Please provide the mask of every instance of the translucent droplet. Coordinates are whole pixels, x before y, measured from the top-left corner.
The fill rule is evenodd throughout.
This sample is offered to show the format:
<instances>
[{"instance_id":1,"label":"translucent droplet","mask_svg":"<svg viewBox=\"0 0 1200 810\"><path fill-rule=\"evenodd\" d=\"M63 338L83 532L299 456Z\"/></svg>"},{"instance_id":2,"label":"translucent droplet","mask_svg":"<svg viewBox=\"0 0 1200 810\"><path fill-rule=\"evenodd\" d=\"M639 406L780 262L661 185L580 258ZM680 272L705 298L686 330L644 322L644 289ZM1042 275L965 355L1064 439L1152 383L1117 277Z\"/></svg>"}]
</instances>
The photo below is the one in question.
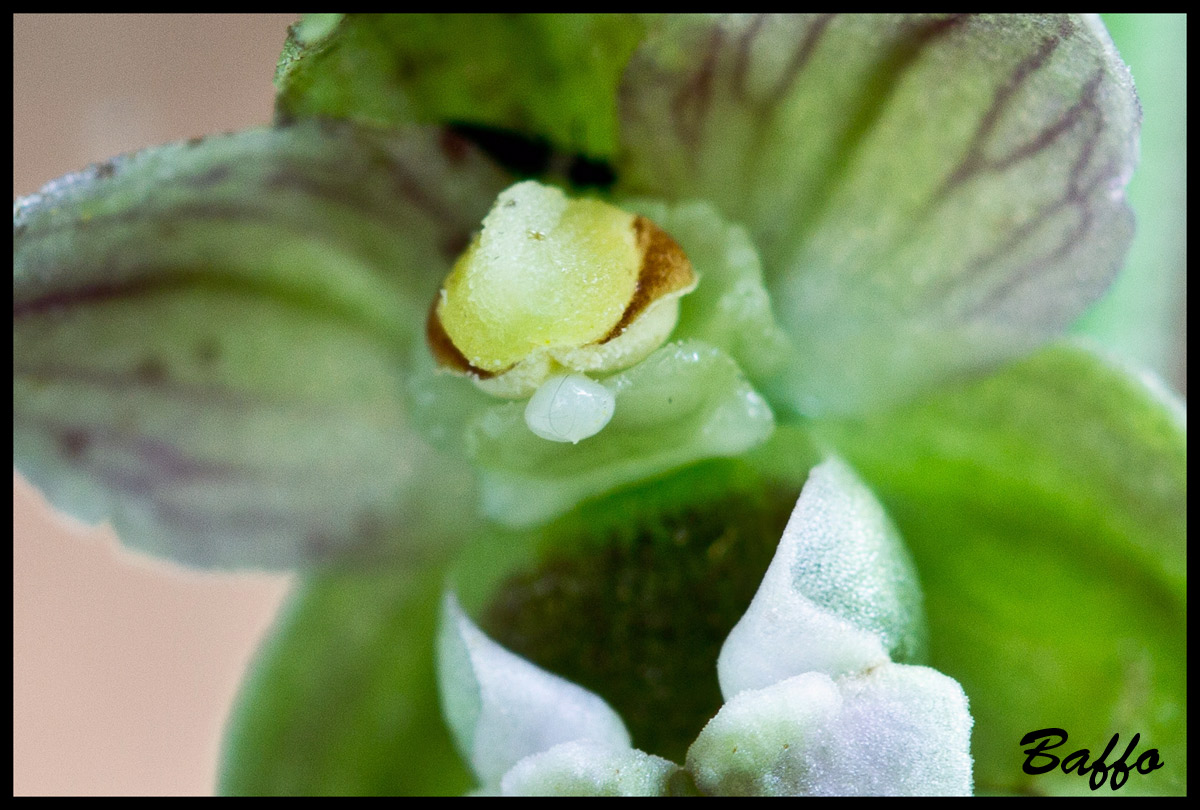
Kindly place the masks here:
<instances>
[{"instance_id":1,"label":"translucent droplet","mask_svg":"<svg viewBox=\"0 0 1200 810\"><path fill-rule=\"evenodd\" d=\"M525 420L531 431L540 437L553 441L576 443L597 433L606 426L614 414L615 402L613 394L603 385L580 374L554 375L547 379L531 397L525 411Z\"/></svg>"}]
</instances>

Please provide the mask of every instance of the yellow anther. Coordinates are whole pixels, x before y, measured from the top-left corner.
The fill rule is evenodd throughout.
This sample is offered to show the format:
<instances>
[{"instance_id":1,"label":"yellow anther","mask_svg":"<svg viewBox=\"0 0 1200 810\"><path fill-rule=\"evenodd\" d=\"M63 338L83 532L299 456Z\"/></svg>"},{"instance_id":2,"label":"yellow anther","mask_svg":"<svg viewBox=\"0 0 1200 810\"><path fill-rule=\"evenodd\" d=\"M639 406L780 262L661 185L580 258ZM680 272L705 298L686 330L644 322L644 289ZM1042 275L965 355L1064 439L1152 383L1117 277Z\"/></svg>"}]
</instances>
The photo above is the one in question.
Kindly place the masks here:
<instances>
[{"instance_id":1,"label":"yellow anther","mask_svg":"<svg viewBox=\"0 0 1200 810\"><path fill-rule=\"evenodd\" d=\"M607 372L634 365L667 339L678 317L678 298L695 287L696 277L684 251L668 235L650 221L596 200L572 200L556 189L529 180L504 190L483 222L483 228L449 273L429 314L428 335L432 352L443 367L471 375L481 388L499 396L526 397L551 375L572 372Z\"/></svg>"}]
</instances>

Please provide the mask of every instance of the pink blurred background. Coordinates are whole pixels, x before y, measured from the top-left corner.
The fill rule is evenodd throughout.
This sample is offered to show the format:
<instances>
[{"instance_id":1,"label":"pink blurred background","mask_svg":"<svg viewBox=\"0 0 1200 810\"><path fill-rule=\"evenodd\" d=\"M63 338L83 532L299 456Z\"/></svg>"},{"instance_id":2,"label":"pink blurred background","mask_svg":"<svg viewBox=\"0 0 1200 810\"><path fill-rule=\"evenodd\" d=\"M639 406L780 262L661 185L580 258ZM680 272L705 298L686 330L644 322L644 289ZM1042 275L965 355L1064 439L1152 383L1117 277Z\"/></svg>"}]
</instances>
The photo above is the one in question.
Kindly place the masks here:
<instances>
[{"instance_id":1,"label":"pink blurred background","mask_svg":"<svg viewBox=\"0 0 1200 810\"><path fill-rule=\"evenodd\" d=\"M13 794L204 794L213 792L221 728L249 658L272 619L289 583L285 576L205 575L184 571L119 550L110 531L63 525L29 485L14 474ZM14 15L14 196L35 191L48 180L112 155L171 140L264 124L271 116L273 67L293 15L209 16L100 16Z\"/></svg>"}]
</instances>

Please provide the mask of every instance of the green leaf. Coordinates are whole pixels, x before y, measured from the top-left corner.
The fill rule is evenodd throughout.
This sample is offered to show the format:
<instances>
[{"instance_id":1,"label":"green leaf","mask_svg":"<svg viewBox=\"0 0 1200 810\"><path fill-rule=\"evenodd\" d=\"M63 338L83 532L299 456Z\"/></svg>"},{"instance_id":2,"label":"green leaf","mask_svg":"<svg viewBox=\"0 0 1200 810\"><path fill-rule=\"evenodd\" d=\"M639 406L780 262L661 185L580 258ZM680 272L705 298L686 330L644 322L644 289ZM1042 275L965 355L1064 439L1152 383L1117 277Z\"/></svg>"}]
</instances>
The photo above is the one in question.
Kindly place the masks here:
<instances>
[{"instance_id":1,"label":"green leaf","mask_svg":"<svg viewBox=\"0 0 1200 810\"><path fill-rule=\"evenodd\" d=\"M335 20L325 16L293 26L276 74L278 114L285 116L323 115L386 127L413 122L462 122L502 128L548 138L561 148L604 158L616 145L616 91L621 69L642 33L642 22L629 15L347 15Z\"/></svg>"},{"instance_id":2,"label":"green leaf","mask_svg":"<svg viewBox=\"0 0 1200 810\"><path fill-rule=\"evenodd\" d=\"M293 566L335 554L399 552L413 561L443 555L473 485L468 471L433 452L408 426L403 404L407 356L423 339L425 315L441 278L505 180L465 143L432 130L386 137L343 126L309 123L178 143L123 157L63 178L14 205L14 464L61 509L87 520L110 519L126 543L197 566Z\"/></svg>"},{"instance_id":3,"label":"green leaf","mask_svg":"<svg viewBox=\"0 0 1200 810\"><path fill-rule=\"evenodd\" d=\"M1098 756L1113 734L1121 734L1120 752L1136 732L1142 734L1139 752L1156 747L1166 767L1149 775L1132 774L1122 793L1174 794L1186 791L1186 435L1182 408L1156 385L1122 370L1080 346L1057 346L975 384L946 391L900 411L866 420L818 424L813 431L852 462L884 503L914 556L924 589L930 630L931 665L960 680L972 704L977 787L986 791L1088 793L1087 780L1058 771L1037 777L1023 774L1020 738L1036 729L1056 727L1069 731L1067 752L1086 747Z\"/></svg>"},{"instance_id":4,"label":"green leaf","mask_svg":"<svg viewBox=\"0 0 1200 810\"><path fill-rule=\"evenodd\" d=\"M773 392L773 402L809 415L856 412L909 397L961 372L987 369L1031 350L1069 324L1107 286L1123 260L1133 224L1122 193L1135 159L1139 112L1131 82L1100 22L1091 17L1032 15L972 16L781 16L667 17L654 26L631 60L621 84L621 153L616 165L620 190L672 199L709 199L731 220L745 224L759 249L776 314L796 344L796 363Z\"/></svg>"},{"instance_id":5,"label":"green leaf","mask_svg":"<svg viewBox=\"0 0 1200 810\"><path fill-rule=\"evenodd\" d=\"M243 687L226 733L220 781L221 793L241 795L454 795L469 789L473 781L457 754L441 717L435 684L434 641L442 579L438 570L415 576L405 571L383 570L370 573L331 573L307 578L294 594Z\"/></svg>"}]
</instances>

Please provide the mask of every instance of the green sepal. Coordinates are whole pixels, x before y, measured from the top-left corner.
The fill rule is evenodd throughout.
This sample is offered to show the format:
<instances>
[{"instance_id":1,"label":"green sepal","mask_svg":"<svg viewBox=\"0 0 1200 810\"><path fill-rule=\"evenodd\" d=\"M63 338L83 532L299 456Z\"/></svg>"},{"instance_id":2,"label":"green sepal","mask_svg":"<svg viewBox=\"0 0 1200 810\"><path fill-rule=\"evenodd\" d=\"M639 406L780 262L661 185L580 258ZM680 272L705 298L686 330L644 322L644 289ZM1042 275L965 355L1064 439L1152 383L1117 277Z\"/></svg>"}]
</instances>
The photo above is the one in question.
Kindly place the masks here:
<instances>
[{"instance_id":1,"label":"green sepal","mask_svg":"<svg viewBox=\"0 0 1200 810\"><path fill-rule=\"evenodd\" d=\"M976 782L981 791L1087 793L1087 780L1057 771L1036 777L1023 774L1021 736L1038 728L1068 729L1070 751L1086 747L1098 755L1114 733L1121 735L1121 751L1135 733L1141 734L1139 752L1156 747L1165 766L1149 775L1132 774L1122 793L1174 794L1186 791L1186 431L1183 407L1158 384L1115 365L1082 346L1060 344L978 383L953 388L895 413L866 420L819 423L812 433L837 449L872 486L901 531L920 571L930 632L931 665L962 682L975 717Z\"/></svg>"},{"instance_id":2,"label":"green sepal","mask_svg":"<svg viewBox=\"0 0 1200 810\"><path fill-rule=\"evenodd\" d=\"M292 567L350 553L372 557L400 551L408 560L441 556L469 511L458 507L474 486L469 470L444 458L411 430L403 402L409 352L424 341L424 319L438 283L507 179L465 142L434 129L383 135L340 123L306 122L166 145L112 160L58 180L14 204L14 463L58 508L88 521L109 519L124 541L142 550L202 566Z\"/></svg>"},{"instance_id":3,"label":"green sepal","mask_svg":"<svg viewBox=\"0 0 1200 810\"><path fill-rule=\"evenodd\" d=\"M1139 109L1130 76L1098 19L1084 15L779 15L674 15L657 20L629 62L621 84L621 150L615 164L620 192L676 200L706 199L731 221L745 225L758 249L776 316L796 347L792 367L767 391L774 407L813 416L862 412L910 398L959 374L994 368L1035 348L1064 329L1107 286L1121 265L1133 228L1122 192L1136 162Z\"/></svg>"},{"instance_id":4,"label":"green sepal","mask_svg":"<svg viewBox=\"0 0 1200 810\"><path fill-rule=\"evenodd\" d=\"M220 769L220 793L238 795L459 795L471 787L473 780L456 751L440 713L435 681L434 642L442 582L442 572L433 569L420 575L387 569L370 572L335 572L312 576L300 583L259 654L239 696L226 730Z\"/></svg>"}]
</instances>

